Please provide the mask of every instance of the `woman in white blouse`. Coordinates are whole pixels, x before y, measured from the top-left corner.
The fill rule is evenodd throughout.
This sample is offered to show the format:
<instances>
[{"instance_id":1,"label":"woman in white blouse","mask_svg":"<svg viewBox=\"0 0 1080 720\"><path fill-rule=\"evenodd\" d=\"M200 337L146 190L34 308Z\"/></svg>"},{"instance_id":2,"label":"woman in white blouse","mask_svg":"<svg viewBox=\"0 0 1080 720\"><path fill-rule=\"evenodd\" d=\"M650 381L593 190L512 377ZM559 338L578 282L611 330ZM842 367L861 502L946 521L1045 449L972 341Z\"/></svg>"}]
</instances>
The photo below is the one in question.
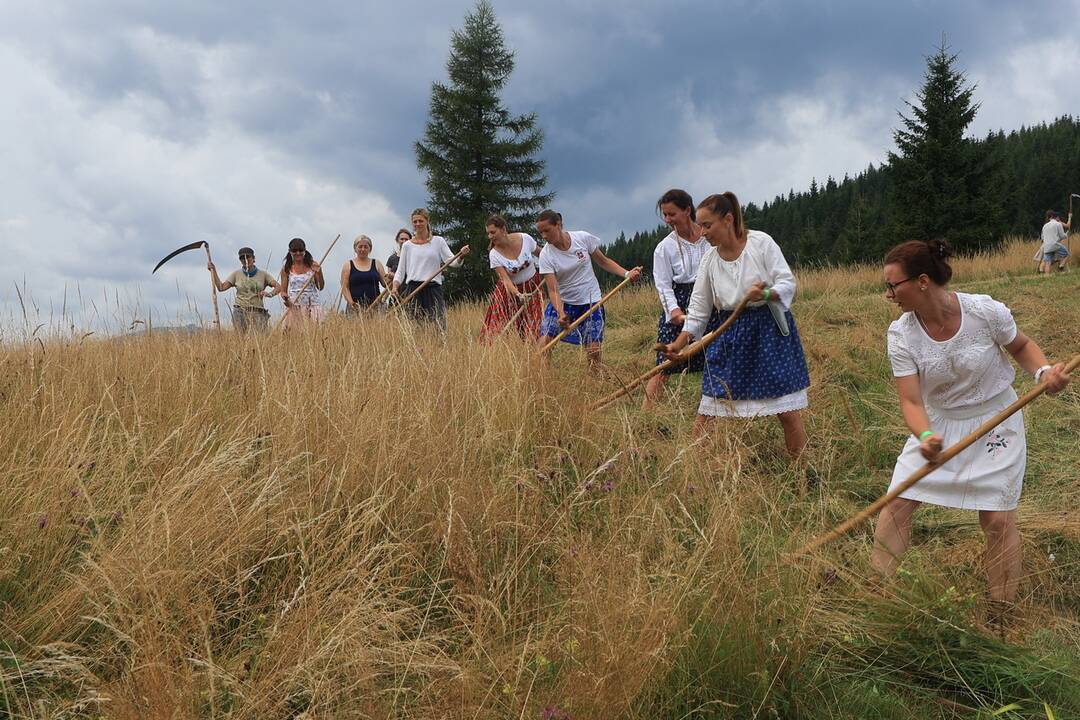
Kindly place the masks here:
<instances>
[{"instance_id":1,"label":"woman in white blouse","mask_svg":"<svg viewBox=\"0 0 1080 720\"><path fill-rule=\"evenodd\" d=\"M427 280L431 280L410 302L405 309L415 320L435 324L441 332L446 333L446 305L442 287L443 275L437 272L442 265L455 256L442 236L432 234L427 209L417 208L411 213L411 221L415 231L414 237L402 245L398 265L392 285L392 293L395 298L407 296ZM455 268L461 264L462 259L458 258L450 266ZM462 249L466 255L470 249L467 244Z\"/></svg>"},{"instance_id":2,"label":"woman in white blouse","mask_svg":"<svg viewBox=\"0 0 1080 720\"><path fill-rule=\"evenodd\" d=\"M783 428L787 453L797 459L806 445L806 435L800 411L807 406L808 373L798 332L789 308L795 294L795 279L777 243L765 232L746 230L737 196L730 192L708 196L697 206L696 219L712 249L703 257L680 335L664 349L667 357L674 357L693 340L702 336L715 308L722 322L745 295L750 304L734 324L707 347L702 392L695 425L696 433L707 433L716 417L750 417L775 415Z\"/></svg>"},{"instance_id":3,"label":"woman in white blouse","mask_svg":"<svg viewBox=\"0 0 1080 720\"><path fill-rule=\"evenodd\" d=\"M528 341L535 341L538 335L543 309L540 290L541 284L538 268L539 247L533 237L526 233L508 233L508 222L498 214L489 217L486 224L486 230L489 240L489 262L497 277L497 282L488 307L480 337L481 342L490 342L501 334L512 317L518 335Z\"/></svg>"},{"instance_id":4,"label":"woman in white blouse","mask_svg":"<svg viewBox=\"0 0 1080 720\"><path fill-rule=\"evenodd\" d=\"M666 345L677 338L685 320L685 313L702 258L711 247L702 234L700 226L696 224L696 216L692 197L685 190L671 189L664 193L657 202L657 207L665 223L673 229L656 247L653 254L653 280L661 305L657 334L657 343ZM699 372L704 368L705 358L701 353L685 363L673 366L650 378L645 389L644 407L648 408L656 401L669 375L685 371ZM713 315L705 332L713 330L718 319ZM657 365L667 360L662 352L657 352Z\"/></svg>"},{"instance_id":5,"label":"woman in white blouse","mask_svg":"<svg viewBox=\"0 0 1080 720\"><path fill-rule=\"evenodd\" d=\"M1054 394L1070 382L1062 364L1050 366L1038 345L1018 330L1008 307L988 296L953 292L946 288L953 272L947 260L953 253L942 240L907 242L892 249L884 260L885 298L901 308L903 315L888 327L888 351L903 417L911 432L894 468L892 484L899 484L927 462L935 462L944 447L958 441L1018 398L1011 386L1016 373L1001 348ZM872 563L883 575L891 577L909 544L913 511L923 502L960 509L977 510L986 539L986 566L991 601L1008 604L1015 598L1022 570L1016 511L1026 465L1026 441L1022 414L1018 412L883 508L876 524Z\"/></svg>"}]
</instances>

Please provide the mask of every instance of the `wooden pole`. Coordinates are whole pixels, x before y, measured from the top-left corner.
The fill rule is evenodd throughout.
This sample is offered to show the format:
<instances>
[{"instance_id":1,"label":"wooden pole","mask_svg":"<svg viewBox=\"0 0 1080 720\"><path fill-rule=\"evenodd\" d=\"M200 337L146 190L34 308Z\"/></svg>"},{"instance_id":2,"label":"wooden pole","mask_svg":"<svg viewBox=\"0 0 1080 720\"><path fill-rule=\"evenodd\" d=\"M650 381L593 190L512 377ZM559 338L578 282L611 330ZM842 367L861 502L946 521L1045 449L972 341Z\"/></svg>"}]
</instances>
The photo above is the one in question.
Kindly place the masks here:
<instances>
[{"instance_id":1,"label":"wooden pole","mask_svg":"<svg viewBox=\"0 0 1080 720\"><path fill-rule=\"evenodd\" d=\"M221 327L220 320L218 300L217 296L218 292L217 285L214 279L214 274L210 272L210 276L212 288L212 298L214 314L214 322L216 329L220 330ZM212 264L211 254L208 243L204 243L203 247L204 247L206 253L208 264Z\"/></svg>"},{"instance_id":2,"label":"wooden pole","mask_svg":"<svg viewBox=\"0 0 1080 720\"><path fill-rule=\"evenodd\" d=\"M936 469L950 460L1009 417L1046 391L1046 383L1041 383L985 422L971 433L941 453L937 462L926 464L901 483L867 507L803 546L792 554L792 559L803 556L840 537L879 511L890 502ZM1065 367L1065 372L1070 373L1080 366L1080 353L1071 359Z\"/></svg>"},{"instance_id":3,"label":"wooden pole","mask_svg":"<svg viewBox=\"0 0 1080 720\"><path fill-rule=\"evenodd\" d=\"M727 319L717 328L706 334L683 350L676 359L669 360L656 366L629 383L619 390L590 405L589 410L594 411L602 409L614 401L626 395L646 381L666 369L685 362L694 356L704 351L706 347L718 337L729 329L745 309L748 303L748 298L744 297L733 310Z\"/></svg>"},{"instance_id":4,"label":"wooden pole","mask_svg":"<svg viewBox=\"0 0 1080 720\"><path fill-rule=\"evenodd\" d=\"M324 254L319 262L320 270L322 270L322 266L334 246L341 236L339 232ZM306 280L297 293L295 299L299 299L313 280L316 273L313 272L311 276ZM284 321L289 311L287 306L285 312L274 327L272 332L280 328Z\"/></svg>"},{"instance_id":5,"label":"wooden pole","mask_svg":"<svg viewBox=\"0 0 1080 720\"><path fill-rule=\"evenodd\" d=\"M407 303L414 297L439 275L461 257L469 251L465 247L445 263L431 276L423 282L390 310L390 314L392 314Z\"/></svg>"},{"instance_id":6,"label":"wooden pole","mask_svg":"<svg viewBox=\"0 0 1080 720\"><path fill-rule=\"evenodd\" d=\"M518 309L496 335L496 338L501 337L514 323L526 308L535 295L542 292L542 285L530 292L523 294L523 298Z\"/></svg>"},{"instance_id":7,"label":"wooden pole","mask_svg":"<svg viewBox=\"0 0 1080 720\"><path fill-rule=\"evenodd\" d=\"M600 308L613 296L624 287L631 282L631 278L627 277L614 288L605 295L596 303L569 325L549 342L540 349L539 354L545 353L555 345L570 332L580 325L594 312Z\"/></svg>"}]
</instances>

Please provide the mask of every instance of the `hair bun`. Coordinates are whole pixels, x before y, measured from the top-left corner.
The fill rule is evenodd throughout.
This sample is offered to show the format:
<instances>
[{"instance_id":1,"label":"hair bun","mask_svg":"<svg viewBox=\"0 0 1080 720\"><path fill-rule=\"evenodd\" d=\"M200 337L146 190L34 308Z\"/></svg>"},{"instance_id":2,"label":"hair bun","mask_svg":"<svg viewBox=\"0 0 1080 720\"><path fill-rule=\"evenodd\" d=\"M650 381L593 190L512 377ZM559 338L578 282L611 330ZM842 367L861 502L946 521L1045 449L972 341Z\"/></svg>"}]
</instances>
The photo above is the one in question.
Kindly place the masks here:
<instances>
[{"instance_id":1,"label":"hair bun","mask_svg":"<svg viewBox=\"0 0 1080 720\"><path fill-rule=\"evenodd\" d=\"M955 254L953 251L943 239L933 239L926 242L933 256L938 259L943 260L953 256Z\"/></svg>"}]
</instances>

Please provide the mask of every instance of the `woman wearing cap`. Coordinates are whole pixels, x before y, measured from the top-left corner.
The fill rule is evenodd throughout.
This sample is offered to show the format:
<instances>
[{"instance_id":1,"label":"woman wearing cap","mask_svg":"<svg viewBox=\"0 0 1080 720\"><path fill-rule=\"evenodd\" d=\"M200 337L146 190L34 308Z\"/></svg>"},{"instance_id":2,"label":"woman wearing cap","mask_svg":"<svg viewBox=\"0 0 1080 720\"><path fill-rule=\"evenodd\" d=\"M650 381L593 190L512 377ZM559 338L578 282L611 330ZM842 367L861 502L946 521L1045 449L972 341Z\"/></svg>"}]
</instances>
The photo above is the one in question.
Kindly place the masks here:
<instances>
[{"instance_id":1,"label":"woman wearing cap","mask_svg":"<svg viewBox=\"0 0 1080 720\"><path fill-rule=\"evenodd\" d=\"M887 346L903 417L911 433L895 465L892 484L900 483L928 462L935 462L944 447L953 445L1018 398L1011 386L1016 375L1002 348L1051 393L1059 392L1070 382L1061 365L1049 366L1040 347L1017 328L1010 309L990 296L951 292L947 286L953 272L947 260L953 253L943 241L908 241L893 248L884 259L885 297L904 313L888 327ZM939 467L882 509L876 526L872 563L882 575L891 576L909 545L912 515L920 503L977 511L986 540L985 562L991 600L1006 605L1015 599L1022 570L1016 511L1026 465L1026 440L1022 413L1017 412L963 452Z\"/></svg>"},{"instance_id":2,"label":"woman wearing cap","mask_svg":"<svg viewBox=\"0 0 1080 720\"><path fill-rule=\"evenodd\" d=\"M288 245L289 249L281 272L280 283L285 290L283 298L287 309L284 324L286 328L309 320L320 322L323 318L323 309L321 305L319 292L324 288L324 279L322 269L307 249L305 242L299 238L293 238Z\"/></svg>"},{"instance_id":3,"label":"woman wearing cap","mask_svg":"<svg viewBox=\"0 0 1080 720\"><path fill-rule=\"evenodd\" d=\"M521 338L531 341L537 339L543 308L540 292L541 284L536 262L541 251L534 238L526 233L509 233L507 221L501 215L492 215L487 220L486 229L489 240L489 262L497 277L497 283L487 310L480 338L481 342L490 342L502 334L509 321L513 318L516 331Z\"/></svg>"},{"instance_id":4,"label":"woman wearing cap","mask_svg":"<svg viewBox=\"0 0 1080 720\"><path fill-rule=\"evenodd\" d=\"M627 270L601 252L599 238L587 231L567 231L563 229L562 215L548 208L537 217L536 228L546 243L539 256L539 272L544 275L549 300L541 323L539 342L543 344L556 336L566 327L586 313L602 296L592 265L593 261L604 270L622 278L638 279L641 268ZM596 370L600 364L605 321L605 308L601 307L589 315L576 329L562 338L563 342L584 346L591 369Z\"/></svg>"},{"instance_id":5,"label":"woman wearing cap","mask_svg":"<svg viewBox=\"0 0 1080 720\"><path fill-rule=\"evenodd\" d=\"M702 258L711 247L696 222L696 214L692 198L685 190L671 189L663 194L657 202L657 208L665 223L673 230L656 247L653 254L653 281L662 306L657 328L657 343L665 345L674 341L682 330L690 297ZM669 375L684 372L699 372L704 368L705 354L697 354L686 363L675 365L650 378L645 389L644 407L648 408L656 401ZM714 311L704 332L709 332L717 326L718 320ZM662 352L657 352L657 365L667 359Z\"/></svg>"},{"instance_id":6,"label":"woman wearing cap","mask_svg":"<svg viewBox=\"0 0 1080 720\"><path fill-rule=\"evenodd\" d=\"M346 314L355 315L361 310L370 307L380 295L379 285L387 286L388 281L385 270L380 262L370 257L372 242L368 236L360 235L354 240L353 248L356 255L343 265L340 276L341 286L341 293L346 302Z\"/></svg>"},{"instance_id":7,"label":"woman wearing cap","mask_svg":"<svg viewBox=\"0 0 1080 720\"><path fill-rule=\"evenodd\" d=\"M242 268L234 271L222 282L218 277L215 266L211 261L208 265L213 281L220 293L236 287L236 294L232 310L233 327L241 332L246 332L250 329L261 331L266 330L269 316L262 299L280 294L280 285L269 273L256 267L254 251L248 247L242 247L238 254ZM273 288L273 292L268 294L264 291L268 287Z\"/></svg>"},{"instance_id":8,"label":"woman wearing cap","mask_svg":"<svg viewBox=\"0 0 1080 720\"><path fill-rule=\"evenodd\" d=\"M741 417L776 416L784 431L786 452L795 459L803 452L807 439L800 411L807 406L808 372L799 335L789 308L796 291L795 279L777 243L767 233L746 229L737 197L731 192L707 196L697 207L695 217L712 249L704 255L690 299L682 333L664 351L672 358L692 340L702 336L715 308L721 320L726 319L745 296L750 303L733 325L707 347L700 403L694 429L700 434L707 432L717 417Z\"/></svg>"},{"instance_id":9,"label":"woman wearing cap","mask_svg":"<svg viewBox=\"0 0 1080 720\"><path fill-rule=\"evenodd\" d=\"M454 254L442 236L432 234L427 210L419 207L410 215L415 232L414 237L402 245L399 263L393 279L392 294L398 298L407 296L419 288L425 281L430 280L404 308L415 320L426 323L434 323L441 332L446 332L446 306L442 288L443 275L438 272L442 265L453 258ZM452 262L451 267L461 266L461 257ZM467 254L470 248L467 244L461 249Z\"/></svg>"}]
</instances>

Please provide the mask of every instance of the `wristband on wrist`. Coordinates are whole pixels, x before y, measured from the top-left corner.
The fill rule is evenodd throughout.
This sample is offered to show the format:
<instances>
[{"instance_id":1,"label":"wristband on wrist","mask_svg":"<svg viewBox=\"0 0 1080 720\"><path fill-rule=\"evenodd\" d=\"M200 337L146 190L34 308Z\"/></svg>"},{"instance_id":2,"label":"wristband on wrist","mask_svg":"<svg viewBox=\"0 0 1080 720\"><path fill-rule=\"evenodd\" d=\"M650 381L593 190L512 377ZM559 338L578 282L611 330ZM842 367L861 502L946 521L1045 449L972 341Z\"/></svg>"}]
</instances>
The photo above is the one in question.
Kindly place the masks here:
<instances>
[{"instance_id":1,"label":"wristband on wrist","mask_svg":"<svg viewBox=\"0 0 1080 720\"><path fill-rule=\"evenodd\" d=\"M920 442L924 442L928 438L933 436L934 434L933 430L928 429L920 433L918 437Z\"/></svg>"},{"instance_id":2,"label":"wristband on wrist","mask_svg":"<svg viewBox=\"0 0 1080 720\"><path fill-rule=\"evenodd\" d=\"M769 300L771 296L771 291L768 287L763 290L764 301L769 301Z\"/></svg>"},{"instance_id":3,"label":"wristband on wrist","mask_svg":"<svg viewBox=\"0 0 1080 720\"><path fill-rule=\"evenodd\" d=\"M1050 369L1052 366L1048 365L1044 365L1036 370L1033 375L1036 382L1037 383L1041 382L1042 375L1044 374L1046 370Z\"/></svg>"},{"instance_id":4,"label":"wristband on wrist","mask_svg":"<svg viewBox=\"0 0 1080 720\"><path fill-rule=\"evenodd\" d=\"M628 278L630 273L630 271L628 270L624 270L624 274L623 275L624 279Z\"/></svg>"}]
</instances>

